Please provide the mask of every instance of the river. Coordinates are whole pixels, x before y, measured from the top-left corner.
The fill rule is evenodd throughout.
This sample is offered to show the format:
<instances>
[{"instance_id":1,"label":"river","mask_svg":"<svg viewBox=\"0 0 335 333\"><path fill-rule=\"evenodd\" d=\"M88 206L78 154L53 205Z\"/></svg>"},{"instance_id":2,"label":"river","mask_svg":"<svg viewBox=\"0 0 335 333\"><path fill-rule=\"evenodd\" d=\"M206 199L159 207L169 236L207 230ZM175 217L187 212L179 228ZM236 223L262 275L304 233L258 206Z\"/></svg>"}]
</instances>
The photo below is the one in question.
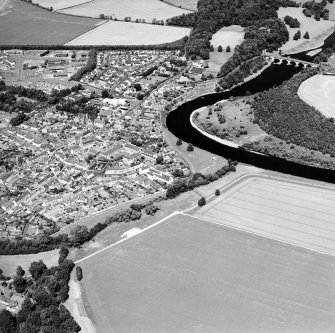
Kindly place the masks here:
<instances>
[{"instance_id":1,"label":"river","mask_svg":"<svg viewBox=\"0 0 335 333\"><path fill-rule=\"evenodd\" d=\"M223 99L228 99L232 96L244 96L248 91L253 94L270 89L272 87L276 86L289 79L295 74L302 70L302 67L273 64L259 75L255 78L229 91L204 95L183 104L169 114L166 119L166 126L175 136L186 142L191 143L195 146L218 155L262 168L307 178L312 179L335 183L335 172L330 170L304 165L292 162L279 158L271 156L257 154L240 148L235 148L224 145L203 135L192 126L190 122L190 116L193 111L204 106L211 105Z\"/></svg>"}]
</instances>

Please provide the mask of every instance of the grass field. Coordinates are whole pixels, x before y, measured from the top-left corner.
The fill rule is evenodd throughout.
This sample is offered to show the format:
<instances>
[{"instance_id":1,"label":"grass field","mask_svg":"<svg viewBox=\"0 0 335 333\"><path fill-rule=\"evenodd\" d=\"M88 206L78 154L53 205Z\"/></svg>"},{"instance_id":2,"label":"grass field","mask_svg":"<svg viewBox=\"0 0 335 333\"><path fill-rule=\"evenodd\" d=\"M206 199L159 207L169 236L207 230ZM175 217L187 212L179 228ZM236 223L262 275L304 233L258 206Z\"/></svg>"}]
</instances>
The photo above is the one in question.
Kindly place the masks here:
<instances>
[{"instance_id":1,"label":"grass field","mask_svg":"<svg viewBox=\"0 0 335 333\"><path fill-rule=\"evenodd\" d=\"M165 2L174 6L176 6L184 9L193 11L197 11L197 6L198 0L162 0Z\"/></svg>"},{"instance_id":2,"label":"grass field","mask_svg":"<svg viewBox=\"0 0 335 333\"><path fill-rule=\"evenodd\" d=\"M265 236L292 243L315 250L335 254L335 208L334 204L335 191L327 189L322 189L275 180L258 178L253 178L244 182L225 193L218 199L205 206L197 212L197 216L201 216L214 222L236 227Z\"/></svg>"},{"instance_id":3,"label":"grass field","mask_svg":"<svg viewBox=\"0 0 335 333\"><path fill-rule=\"evenodd\" d=\"M97 332L294 332L333 332L335 325L335 288L333 282L335 263L333 258L241 232L185 215L176 215L158 226L80 263L83 270L83 286L85 306L88 314L95 324Z\"/></svg>"},{"instance_id":4,"label":"grass field","mask_svg":"<svg viewBox=\"0 0 335 333\"><path fill-rule=\"evenodd\" d=\"M117 0L95 0L81 5L58 11L67 14L91 17L99 17L100 13L106 16L110 16L119 20L124 20L125 17L131 17L133 21L137 18L146 20L146 22L151 22L155 18L158 20L165 19L185 13L189 13L189 11L172 6L159 0L125 0L121 1Z\"/></svg>"},{"instance_id":5,"label":"grass field","mask_svg":"<svg viewBox=\"0 0 335 333\"><path fill-rule=\"evenodd\" d=\"M298 92L299 97L303 100L308 104L314 107L324 115L327 117L335 117L335 76L316 75L303 82L300 86Z\"/></svg>"},{"instance_id":6,"label":"grass field","mask_svg":"<svg viewBox=\"0 0 335 333\"><path fill-rule=\"evenodd\" d=\"M225 27L221 29L213 35L210 42L214 47L214 52L210 52L210 59L208 60L209 70L215 72L215 75L219 71L221 67L233 54L235 47L243 41L244 37L244 28L234 25L233 26ZM217 49L220 44L223 48L223 52L218 52ZM226 52L226 47L229 45L231 48L231 52Z\"/></svg>"},{"instance_id":7,"label":"grass field","mask_svg":"<svg viewBox=\"0 0 335 333\"><path fill-rule=\"evenodd\" d=\"M65 45L149 45L166 43L175 41L182 38L190 33L190 29L186 28L173 27L169 26L162 26L147 24L143 24L127 22L110 21L70 41Z\"/></svg>"},{"instance_id":8,"label":"grass field","mask_svg":"<svg viewBox=\"0 0 335 333\"><path fill-rule=\"evenodd\" d=\"M311 49L317 48L323 45L324 41L327 37L333 33L335 25L335 22L331 21L323 20L317 21L311 17L306 17L302 12L302 8L297 8L289 7L285 8L281 7L278 11L278 17L282 19L287 15L288 15L294 18L297 18L300 23L300 28L291 28L288 26L286 26L289 32L289 41L280 48L285 53L296 53L305 51ZM310 39L306 39L302 38L296 41L293 40L293 35L300 29L302 37L307 30L309 33Z\"/></svg>"},{"instance_id":9,"label":"grass field","mask_svg":"<svg viewBox=\"0 0 335 333\"><path fill-rule=\"evenodd\" d=\"M40 8L31 5L22 1L14 0L10 11L6 14L1 16L0 23L0 45L51 45L53 44L60 45L94 28L101 20L86 18L76 18L57 13L49 12Z\"/></svg>"},{"instance_id":10,"label":"grass field","mask_svg":"<svg viewBox=\"0 0 335 333\"><path fill-rule=\"evenodd\" d=\"M42 252L37 254L19 255L4 255L0 257L0 267L3 271L5 275L15 275L16 269L18 265L21 265L24 270L29 274L28 272L31 262L41 260L43 260L45 264L49 267L54 266L58 264L59 250L51 250L53 251Z\"/></svg>"}]
</instances>

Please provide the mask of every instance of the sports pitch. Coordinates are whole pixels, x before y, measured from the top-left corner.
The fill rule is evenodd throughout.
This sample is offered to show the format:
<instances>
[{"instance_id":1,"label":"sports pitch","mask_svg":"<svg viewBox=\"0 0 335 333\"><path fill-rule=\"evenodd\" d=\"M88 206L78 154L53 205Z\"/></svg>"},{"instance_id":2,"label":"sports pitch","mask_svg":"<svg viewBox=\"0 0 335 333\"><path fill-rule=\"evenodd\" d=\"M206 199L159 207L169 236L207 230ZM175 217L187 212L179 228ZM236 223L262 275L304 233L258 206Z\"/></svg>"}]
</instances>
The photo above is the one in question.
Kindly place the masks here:
<instances>
[{"instance_id":1,"label":"sports pitch","mask_svg":"<svg viewBox=\"0 0 335 333\"><path fill-rule=\"evenodd\" d=\"M244 181L223 194L217 199L202 208L197 212L197 216L217 223L239 228L268 237L295 244L311 249L335 255L335 191L331 187L321 188L285 181L253 177Z\"/></svg>"},{"instance_id":2,"label":"sports pitch","mask_svg":"<svg viewBox=\"0 0 335 333\"><path fill-rule=\"evenodd\" d=\"M335 328L335 288L334 284L335 258L239 231L183 214L178 214L147 231L81 262L84 278L82 282L85 307L98 332L278 332L333 332Z\"/></svg>"}]
</instances>

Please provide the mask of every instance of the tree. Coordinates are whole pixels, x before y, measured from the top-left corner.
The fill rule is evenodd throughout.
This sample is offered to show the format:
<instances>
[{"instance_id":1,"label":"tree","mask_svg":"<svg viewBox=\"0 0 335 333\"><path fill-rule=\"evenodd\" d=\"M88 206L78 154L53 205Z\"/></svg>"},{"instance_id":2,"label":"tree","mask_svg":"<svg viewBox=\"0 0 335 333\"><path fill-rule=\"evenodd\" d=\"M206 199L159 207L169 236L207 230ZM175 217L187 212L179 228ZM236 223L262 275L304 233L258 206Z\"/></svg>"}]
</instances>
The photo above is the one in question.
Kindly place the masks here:
<instances>
[{"instance_id":1,"label":"tree","mask_svg":"<svg viewBox=\"0 0 335 333\"><path fill-rule=\"evenodd\" d=\"M108 90L104 89L103 89L101 93L101 97L104 98L109 98L109 94Z\"/></svg>"},{"instance_id":2,"label":"tree","mask_svg":"<svg viewBox=\"0 0 335 333\"><path fill-rule=\"evenodd\" d=\"M59 252L59 256L58 263L61 264L67 257L69 253L69 250L67 248L63 247L61 247Z\"/></svg>"},{"instance_id":3,"label":"tree","mask_svg":"<svg viewBox=\"0 0 335 333\"><path fill-rule=\"evenodd\" d=\"M32 277L35 281L37 280L41 277L43 273L47 268L43 261L41 260L37 261L36 263L36 261L32 262L30 266L29 271Z\"/></svg>"},{"instance_id":4,"label":"tree","mask_svg":"<svg viewBox=\"0 0 335 333\"><path fill-rule=\"evenodd\" d=\"M134 83L133 85L134 89L138 92L138 91L142 90L141 84L139 83Z\"/></svg>"},{"instance_id":5,"label":"tree","mask_svg":"<svg viewBox=\"0 0 335 333\"><path fill-rule=\"evenodd\" d=\"M178 146L182 145L182 140L178 138L176 144Z\"/></svg>"},{"instance_id":6,"label":"tree","mask_svg":"<svg viewBox=\"0 0 335 333\"><path fill-rule=\"evenodd\" d=\"M226 48L226 52L231 52L231 47L228 45Z\"/></svg>"},{"instance_id":7,"label":"tree","mask_svg":"<svg viewBox=\"0 0 335 333\"><path fill-rule=\"evenodd\" d=\"M302 31L298 30L293 37L294 40L299 40L301 37L301 32Z\"/></svg>"},{"instance_id":8,"label":"tree","mask_svg":"<svg viewBox=\"0 0 335 333\"><path fill-rule=\"evenodd\" d=\"M310 33L306 32L303 37L305 39L309 39L310 37L309 38L309 34Z\"/></svg>"},{"instance_id":9,"label":"tree","mask_svg":"<svg viewBox=\"0 0 335 333\"><path fill-rule=\"evenodd\" d=\"M215 195L218 196L220 195L220 190L218 189L215 190Z\"/></svg>"},{"instance_id":10,"label":"tree","mask_svg":"<svg viewBox=\"0 0 335 333\"><path fill-rule=\"evenodd\" d=\"M156 164L161 164L163 161L163 156L160 154L159 154L156 159Z\"/></svg>"},{"instance_id":11,"label":"tree","mask_svg":"<svg viewBox=\"0 0 335 333\"><path fill-rule=\"evenodd\" d=\"M25 274L25 272L20 265L18 267L17 265L16 274L17 276L21 276L22 278Z\"/></svg>"},{"instance_id":12,"label":"tree","mask_svg":"<svg viewBox=\"0 0 335 333\"><path fill-rule=\"evenodd\" d=\"M89 239L90 235L90 234L86 226L80 225L77 226L71 230L70 234L71 236L71 240L74 244L79 245L83 244L85 241Z\"/></svg>"},{"instance_id":13,"label":"tree","mask_svg":"<svg viewBox=\"0 0 335 333\"><path fill-rule=\"evenodd\" d=\"M100 19L105 19L105 15L103 14L101 14L99 15Z\"/></svg>"},{"instance_id":14,"label":"tree","mask_svg":"<svg viewBox=\"0 0 335 333\"><path fill-rule=\"evenodd\" d=\"M187 151L191 151L190 152L194 150L194 147L190 142L187 147Z\"/></svg>"},{"instance_id":15,"label":"tree","mask_svg":"<svg viewBox=\"0 0 335 333\"><path fill-rule=\"evenodd\" d=\"M211 43L210 48L210 52L214 52L214 47Z\"/></svg>"},{"instance_id":16,"label":"tree","mask_svg":"<svg viewBox=\"0 0 335 333\"><path fill-rule=\"evenodd\" d=\"M218 48L218 52L222 52L222 50L223 50L221 45L219 45Z\"/></svg>"},{"instance_id":17,"label":"tree","mask_svg":"<svg viewBox=\"0 0 335 333\"><path fill-rule=\"evenodd\" d=\"M78 281L81 281L83 277L82 270L83 269L79 266L76 266L76 276Z\"/></svg>"},{"instance_id":18,"label":"tree","mask_svg":"<svg viewBox=\"0 0 335 333\"><path fill-rule=\"evenodd\" d=\"M206 203L206 201L204 197L203 197L199 199L198 202L198 206L200 207L205 205Z\"/></svg>"},{"instance_id":19,"label":"tree","mask_svg":"<svg viewBox=\"0 0 335 333\"><path fill-rule=\"evenodd\" d=\"M14 333L16 329L16 320L14 316L7 310L3 310L1 311L0 312L0 332L3 333Z\"/></svg>"},{"instance_id":20,"label":"tree","mask_svg":"<svg viewBox=\"0 0 335 333\"><path fill-rule=\"evenodd\" d=\"M14 279L13 284L15 291L19 293L23 293L26 289L27 285L27 283L26 279L22 276L15 276Z\"/></svg>"}]
</instances>

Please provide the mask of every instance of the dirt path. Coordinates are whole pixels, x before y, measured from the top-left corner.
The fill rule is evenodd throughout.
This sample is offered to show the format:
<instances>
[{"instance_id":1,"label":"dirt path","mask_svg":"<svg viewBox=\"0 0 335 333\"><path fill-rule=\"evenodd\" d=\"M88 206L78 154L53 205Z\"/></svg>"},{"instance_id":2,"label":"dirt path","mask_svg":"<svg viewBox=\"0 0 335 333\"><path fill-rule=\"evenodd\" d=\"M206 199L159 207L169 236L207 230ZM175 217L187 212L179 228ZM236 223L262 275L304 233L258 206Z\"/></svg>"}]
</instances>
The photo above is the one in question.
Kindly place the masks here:
<instances>
[{"instance_id":1,"label":"dirt path","mask_svg":"<svg viewBox=\"0 0 335 333\"><path fill-rule=\"evenodd\" d=\"M74 318L81 328L80 332L85 333L96 333L96 331L91 320L87 316L83 302L81 296L81 291L79 282L74 280L74 273L72 273L71 279L69 283L70 291L68 300L64 304L71 313Z\"/></svg>"}]
</instances>

